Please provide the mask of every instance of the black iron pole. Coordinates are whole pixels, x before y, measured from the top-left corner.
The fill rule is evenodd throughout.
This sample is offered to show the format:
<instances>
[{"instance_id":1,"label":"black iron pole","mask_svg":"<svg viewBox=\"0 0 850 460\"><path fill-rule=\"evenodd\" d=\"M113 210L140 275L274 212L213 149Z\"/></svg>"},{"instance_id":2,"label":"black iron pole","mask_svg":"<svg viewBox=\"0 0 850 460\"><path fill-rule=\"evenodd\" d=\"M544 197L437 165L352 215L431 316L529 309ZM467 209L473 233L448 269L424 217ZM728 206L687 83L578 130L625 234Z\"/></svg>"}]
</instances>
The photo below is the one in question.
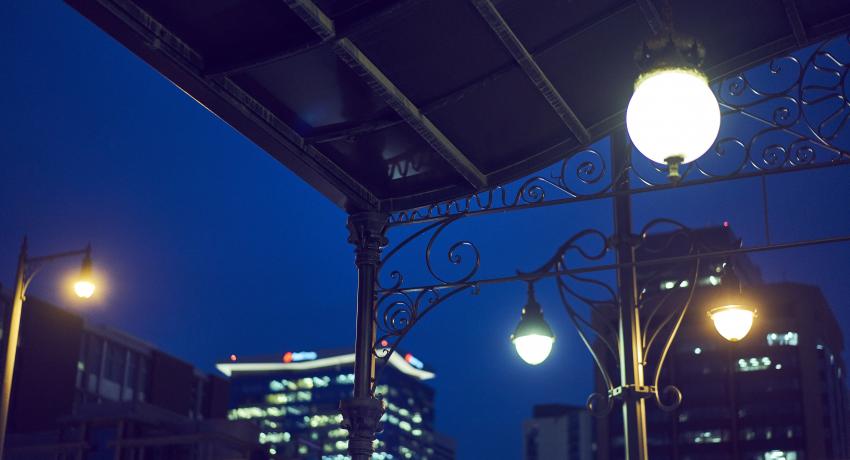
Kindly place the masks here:
<instances>
[{"instance_id":1,"label":"black iron pole","mask_svg":"<svg viewBox=\"0 0 850 460\"><path fill-rule=\"evenodd\" d=\"M340 409L343 416L343 427L349 431L348 450L352 460L367 460L372 457L374 440L379 429L379 423L384 411L383 402L375 398L373 392L373 385L375 370L375 357L373 350L375 337L377 273L380 262L381 249L388 243L385 234L387 223L387 216L382 213L370 211L351 214L348 221L349 242L355 245L355 263L358 273L355 348L354 383L353 398L340 402Z\"/></svg>"},{"instance_id":2,"label":"black iron pole","mask_svg":"<svg viewBox=\"0 0 850 460\"><path fill-rule=\"evenodd\" d=\"M644 370L639 310L637 306L638 293L635 260L635 237L631 231L631 198L629 194L617 194L614 198L614 232L617 251L617 264L632 264L618 269L617 273L620 302L618 329L618 346L620 375L625 456L627 460L648 460L645 396L649 393L644 381ZM630 183L627 168L630 162L631 148L624 128L620 128L612 134L612 178L623 178L617 185L618 190L628 190Z\"/></svg>"}]
</instances>

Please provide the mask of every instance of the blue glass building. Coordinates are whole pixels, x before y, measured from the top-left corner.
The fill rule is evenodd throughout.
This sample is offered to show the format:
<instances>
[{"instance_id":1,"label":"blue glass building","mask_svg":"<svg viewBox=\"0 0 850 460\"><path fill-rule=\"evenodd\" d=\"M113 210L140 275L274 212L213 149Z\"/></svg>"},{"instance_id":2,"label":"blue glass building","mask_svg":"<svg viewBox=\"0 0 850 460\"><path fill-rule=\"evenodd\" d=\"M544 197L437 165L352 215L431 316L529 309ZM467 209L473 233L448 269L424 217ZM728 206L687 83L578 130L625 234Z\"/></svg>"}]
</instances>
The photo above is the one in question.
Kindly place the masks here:
<instances>
[{"instance_id":1,"label":"blue glass building","mask_svg":"<svg viewBox=\"0 0 850 460\"><path fill-rule=\"evenodd\" d=\"M339 460L346 458L348 433L339 425L342 419L338 409L340 400L351 397L354 378L353 372L354 354L347 351L292 351L277 355L246 358L234 355L227 361L217 364L217 368L231 379L230 420L253 420L261 428L260 443L267 447L271 458ZM436 376L423 363L411 354L395 353L382 373L376 392L386 401L386 411L383 419L383 431L378 437L374 459L405 459L438 460L453 458L451 451L434 431L434 390L424 382Z\"/></svg>"}]
</instances>

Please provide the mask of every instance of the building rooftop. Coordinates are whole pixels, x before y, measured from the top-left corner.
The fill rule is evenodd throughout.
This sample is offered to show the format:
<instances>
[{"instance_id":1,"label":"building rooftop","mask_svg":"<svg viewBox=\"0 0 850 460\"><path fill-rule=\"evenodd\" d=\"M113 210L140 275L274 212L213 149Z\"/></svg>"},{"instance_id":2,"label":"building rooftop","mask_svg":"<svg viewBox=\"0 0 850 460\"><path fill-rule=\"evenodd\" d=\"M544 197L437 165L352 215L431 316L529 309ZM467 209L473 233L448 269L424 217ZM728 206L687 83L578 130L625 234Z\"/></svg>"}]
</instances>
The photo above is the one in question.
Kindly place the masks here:
<instances>
[{"instance_id":1,"label":"building rooftop","mask_svg":"<svg viewBox=\"0 0 850 460\"><path fill-rule=\"evenodd\" d=\"M280 354L272 355L249 356L245 357L234 354L230 356L229 360L217 363L216 368L225 375L229 377L234 373L291 372L297 372L341 366L354 365L355 354L349 350L332 349L334 350L302 351L287 351ZM390 356L389 365L393 367L402 373L421 380L428 380L435 377L433 371L411 353L397 351Z\"/></svg>"}]
</instances>

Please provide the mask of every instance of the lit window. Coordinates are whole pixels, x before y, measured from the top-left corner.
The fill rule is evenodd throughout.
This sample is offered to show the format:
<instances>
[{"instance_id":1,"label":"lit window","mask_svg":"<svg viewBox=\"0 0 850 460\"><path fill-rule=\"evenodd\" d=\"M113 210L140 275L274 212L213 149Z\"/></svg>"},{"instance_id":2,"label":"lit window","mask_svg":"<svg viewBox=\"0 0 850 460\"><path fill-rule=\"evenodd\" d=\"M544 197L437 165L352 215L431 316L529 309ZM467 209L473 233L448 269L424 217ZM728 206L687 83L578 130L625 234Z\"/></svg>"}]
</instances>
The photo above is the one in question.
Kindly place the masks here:
<instances>
[{"instance_id":1,"label":"lit window","mask_svg":"<svg viewBox=\"0 0 850 460\"><path fill-rule=\"evenodd\" d=\"M794 451L773 450L764 453L762 458L765 460L798 460L798 452Z\"/></svg>"},{"instance_id":2,"label":"lit window","mask_svg":"<svg viewBox=\"0 0 850 460\"><path fill-rule=\"evenodd\" d=\"M755 371L764 370L770 367L772 363L770 358L765 356L766 357L754 357L747 359L742 358L737 361L737 371L742 372L748 372Z\"/></svg>"},{"instance_id":3,"label":"lit window","mask_svg":"<svg viewBox=\"0 0 850 460\"><path fill-rule=\"evenodd\" d=\"M798 332L789 331L789 332L782 333L772 332L767 334L766 339L769 346L798 346Z\"/></svg>"},{"instance_id":4,"label":"lit window","mask_svg":"<svg viewBox=\"0 0 850 460\"><path fill-rule=\"evenodd\" d=\"M354 375L355 374L351 373L350 374L346 374L338 375L335 380L337 384L344 385L350 385L354 383Z\"/></svg>"},{"instance_id":5,"label":"lit window","mask_svg":"<svg viewBox=\"0 0 850 460\"><path fill-rule=\"evenodd\" d=\"M724 430L710 430L708 431L692 431L683 433L682 436L685 440L694 444L715 444L724 442L728 440L728 431Z\"/></svg>"}]
</instances>

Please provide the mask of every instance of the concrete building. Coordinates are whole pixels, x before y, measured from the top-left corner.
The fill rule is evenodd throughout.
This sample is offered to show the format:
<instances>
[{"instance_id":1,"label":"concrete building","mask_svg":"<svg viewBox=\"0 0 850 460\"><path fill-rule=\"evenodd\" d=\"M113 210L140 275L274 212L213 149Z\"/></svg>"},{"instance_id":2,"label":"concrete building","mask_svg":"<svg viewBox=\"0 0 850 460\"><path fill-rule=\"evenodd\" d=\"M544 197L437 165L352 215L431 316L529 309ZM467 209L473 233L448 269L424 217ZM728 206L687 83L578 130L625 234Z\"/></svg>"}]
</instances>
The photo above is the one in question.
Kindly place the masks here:
<instances>
[{"instance_id":1,"label":"concrete building","mask_svg":"<svg viewBox=\"0 0 850 460\"><path fill-rule=\"evenodd\" d=\"M248 424L235 424L226 420L228 385L225 379L204 373L190 364L167 354L149 344L114 329L90 325L78 315L29 296L23 307L20 338L10 406L8 458L23 460L49 458L100 459L147 458L249 459L257 452L256 428ZM8 308L8 296L0 295L2 307Z\"/></svg>"},{"instance_id":2,"label":"concrete building","mask_svg":"<svg viewBox=\"0 0 850 460\"><path fill-rule=\"evenodd\" d=\"M533 410L533 418L525 421L523 425L523 444L524 460L592 460L595 456L595 441L594 430L595 420L585 407L556 404L536 405Z\"/></svg>"}]
</instances>

